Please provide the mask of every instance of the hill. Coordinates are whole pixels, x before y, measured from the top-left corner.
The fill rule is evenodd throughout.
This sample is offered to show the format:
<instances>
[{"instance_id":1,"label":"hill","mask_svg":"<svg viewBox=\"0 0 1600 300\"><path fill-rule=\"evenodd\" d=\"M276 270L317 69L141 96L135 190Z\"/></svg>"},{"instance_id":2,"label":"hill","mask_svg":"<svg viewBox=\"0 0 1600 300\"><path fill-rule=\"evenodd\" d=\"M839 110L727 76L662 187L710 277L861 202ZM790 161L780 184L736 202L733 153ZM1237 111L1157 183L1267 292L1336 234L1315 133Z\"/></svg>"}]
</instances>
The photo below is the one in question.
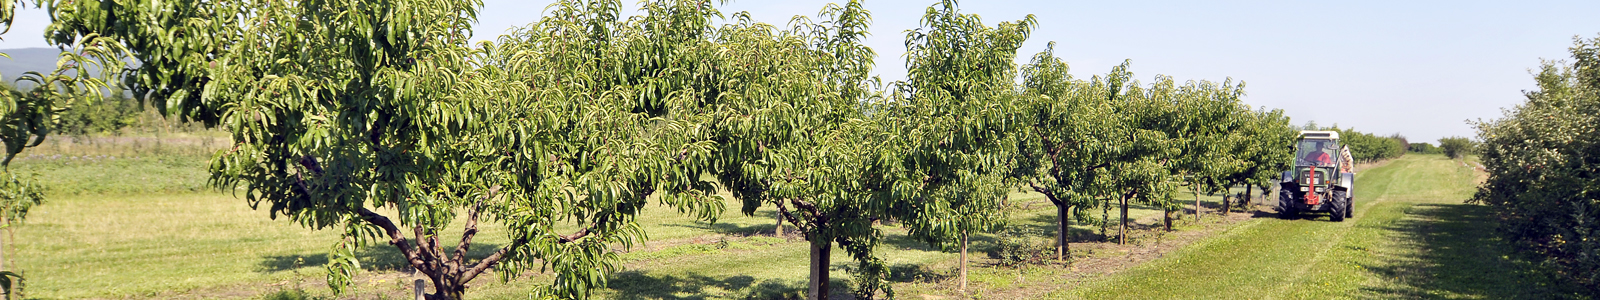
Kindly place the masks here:
<instances>
[{"instance_id":1,"label":"hill","mask_svg":"<svg viewBox=\"0 0 1600 300\"><path fill-rule=\"evenodd\" d=\"M55 69L56 60L60 50L53 48L22 48L20 49L0 49L0 53L4 53L10 56L10 59L0 58L0 79L7 83L11 83L26 71L35 71L44 72Z\"/></svg>"}]
</instances>

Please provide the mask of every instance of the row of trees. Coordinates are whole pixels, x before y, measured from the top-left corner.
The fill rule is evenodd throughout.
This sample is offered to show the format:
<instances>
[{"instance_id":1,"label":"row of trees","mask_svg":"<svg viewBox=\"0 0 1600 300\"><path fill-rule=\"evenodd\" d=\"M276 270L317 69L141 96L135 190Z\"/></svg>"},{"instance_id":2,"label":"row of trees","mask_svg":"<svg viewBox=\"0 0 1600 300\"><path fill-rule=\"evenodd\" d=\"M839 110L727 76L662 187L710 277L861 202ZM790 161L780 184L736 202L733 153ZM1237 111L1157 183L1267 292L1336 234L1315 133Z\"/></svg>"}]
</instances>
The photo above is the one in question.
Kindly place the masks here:
<instances>
[{"instance_id":1,"label":"row of trees","mask_svg":"<svg viewBox=\"0 0 1600 300\"><path fill-rule=\"evenodd\" d=\"M728 17L707 1L644 1L638 14L624 19L616 0L567 0L552 5L541 20L484 43L467 44L480 2L394 1L335 2L102 0L53 3L48 37L61 44L97 43L122 47L141 65L119 72L123 85L166 115L228 129L235 144L215 156L210 174L216 187L243 189L247 204L309 227L344 232L330 251L329 283L337 292L349 286L359 266L354 250L379 242L395 247L409 265L432 280L435 299L460 299L470 282L491 268L505 280L531 270L551 270L556 280L535 292L545 297L582 298L617 269L616 247L628 248L646 237L635 217L652 200L713 223L725 208L717 190L731 190L746 215L771 206L811 242L810 297L823 299L829 292L830 253L836 246L850 254L858 296L892 295L885 261L877 256L882 222L899 222L918 240L964 252L969 234L996 226L1001 200L1018 185L1045 194L1059 209L1058 259L1067 252L1067 224L1092 218L1089 211L1145 203L1165 208L1168 223L1187 203L1173 197L1178 189L1217 195L1239 185L1266 187L1290 160L1295 131L1281 111L1243 106L1243 83L1176 80L1161 76L1148 85L1134 80L1125 63L1107 74L1078 80L1049 49L1018 67L1015 53L1037 25L1033 17L990 26L949 0L930 6L919 27L906 33L908 79L886 83L870 76L874 52L862 43L872 16L857 1L825 7L815 20L799 16L780 29L739 12ZM481 221L506 227L511 241L484 257L467 257ZM467 226L453 233L445 225L464 218Z\"/></svg>"},{"instance_id":2,"label":"row of trees","mask_svg":"<svg viewBox=\"0 0 1600 300\"><path fill-rule=\"evenodd\" d=\"M1546 61L1535 77L1539 89L1525 93L1527 101L1506 111L1502 118L1476 124L1481 145L1476 148L1490 176L1471 201L1491 206L1500 220L1499 233L1515 247L1542 259L1545 264L1555 266L1566 277L1591 290L1600 286L1600 196L1600 133L1600 71L1600 38L1586 40L1578 39L1570 50L1573 61Z\"/></svg>"},{"instance_id":3,"label":"row of trees","mask_svg":"<svg viewBox=\"0 0 1600 300\"><path fill-rule=\"evenodd\" d=\"M1403 155L1413 144L1409 143L1407 138L1397 133L1389 136L1381 136L1369 133L1357 131L1352 128L1341 128L1336 124L1330 127L1322 127L1312 121L1298 127L1304 130L1322 130L1338 132L1341 139L1341 144L1350 148L1352 158L1359 162L1371 162L1397 158Z\"/></svg>"},{"instance_id":4,"label":"row of trees","mask_svg":"<svg viewBox=\"0 0 1600 300\"><path fill-rule=\"evenodd\" d=\"M1404 155L1409 144L1406 138L1398 134L1387 136L1381 136L1357 131L1352 128L1348 129L1334 129L1340 132L1341 144L1350 147L1352 158L1359 162L1370 162L1396 158Z\"/></svg>"}]
</instances>

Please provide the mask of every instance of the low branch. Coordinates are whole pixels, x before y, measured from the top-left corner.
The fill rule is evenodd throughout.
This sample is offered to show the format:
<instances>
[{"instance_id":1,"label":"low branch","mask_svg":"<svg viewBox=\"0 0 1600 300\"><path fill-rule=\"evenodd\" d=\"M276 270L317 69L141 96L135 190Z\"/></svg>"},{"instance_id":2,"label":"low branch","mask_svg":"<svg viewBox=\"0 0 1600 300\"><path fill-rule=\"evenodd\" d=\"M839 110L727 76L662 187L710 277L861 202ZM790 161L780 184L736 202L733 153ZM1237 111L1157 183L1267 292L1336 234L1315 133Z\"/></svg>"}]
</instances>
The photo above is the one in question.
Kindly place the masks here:
<instances>
[{"instance_id":1,"label":"low branch","mask_svg":"<svg viewBox=\"0 0 1600 300\"><path fill-rule=\"evenodd\" d=\"M389 244L396 246L412 267L419 269L423 269L424 263L410 243L406 239L403 234L393 222L388 218L365 208L361 208L358 212L362 219L367 222L381 228L390 238Z\"/></svg>"},{"instance_id":2,"label":"low branch","mask_svg":"<svg viewBox=\"0 0 1600 300\"><path fill-rule=\"evenodd\" d=\"M1043 187L1031 182L1030 181L1029 186L1036 191L1046 196L1047 199L1057 206L1063 206L1066 204L1064 202L1058 199L1053 190L1047 187Z\"/></svg>"},{"instance_id":3,"label":"low branch","mask_svg":"<svg viewBox=\"0 0 1600 300\"><path fill-rule=\"evenodd\" d=\"M808 223L799 222L799 218L795 217L793 214L788 211L786 207L781 202L777 202L776 205L780 216L787 220L797 229L801 231L805 231Z\"/></svg>"},{"instance_id":4,"label":"low branch","mask_svg":"<svg viewBox=\"0 0 1600 300\"><path fill-rule=\"evenodd\" d=\"M464 263L466 258L465 255L469 250L472 240L479 231L477 227L480 214L482 210L483 202L493 198L500 191L501 185L495 185L489 189L485 196L475 201L473 205L468 208L468 216L461 240L454 253L454 260L458 264Z\"/></svg>"},{"instance_id":5,"label":"low branch","mask_svg":"<svg viewBox=\"0 0 1600 300\"><path fill-rule=\"evenodd\" d=\"M510 244L497 250L488 256L474 264L469 268L463 269L458 277L462 283L469 282L476 277L502 260L514 249L518 248L526 244L529 240L519 237ZM585 237L594 232L598 225L605 222L609 217L603 214L600 219L590 226L568 235L558 235L557 242L563 244L572 242Z\"/></svg>"},{"instance_id":6,"label":"low branch","mask_svg":"<svg viewBox=\"0 0 1600 300\"><path fill-rule=\"evenodd\" d=\"M504 259L507 254L513 249L518 248L526 244L527 240L522 238L518 238L508 245L497 250L488 256L474 264L470 268L466 268L459 276L460 282L464 283L469 282L482 273L492 267L500 261Z\"/></svg>"}]
</instances>

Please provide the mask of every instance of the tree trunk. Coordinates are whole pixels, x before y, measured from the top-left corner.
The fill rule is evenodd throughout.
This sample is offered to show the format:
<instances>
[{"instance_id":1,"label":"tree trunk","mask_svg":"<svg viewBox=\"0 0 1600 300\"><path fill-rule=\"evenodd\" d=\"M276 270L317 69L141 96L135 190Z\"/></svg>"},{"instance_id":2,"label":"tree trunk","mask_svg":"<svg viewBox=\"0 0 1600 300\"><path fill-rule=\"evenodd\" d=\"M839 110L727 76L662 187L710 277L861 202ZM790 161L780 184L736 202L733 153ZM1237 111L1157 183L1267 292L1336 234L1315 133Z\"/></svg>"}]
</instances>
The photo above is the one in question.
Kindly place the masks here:
<instances>
[{"instance_id":1,"label":"tree trunk","mask_svg":"<svg viewBox=\"0 0 1600 300\"><path fill-rule=\"evenodd\" d=\"M1195 198L1194 209L1194 214L1196 222L1200 221L1201 212L1200 210L1201 206L1200 203L1200 199L1198 191L1198 187L1193 189Z\"/></svg>"},{"instance_id":2,"label":"tree trunk","mask_svg":"<svg viewBox=\"0 0 1600 300\"><path fill-rule=\"evenodd\" d=\"M1255 197L1253 194L1253 184L1246 184L1245 200L1240 204L1246 208L1249 208L1248 204L1254 204ZM1247 213L1252 210L1246 210Z\"/></svg>"},{"instance_id":3,"label":"tree trunk","mask_svg":"<svg viewBox=\"0 0 1600 300\"><path fill-rule=\"evenodd\" d=\"M782 212L775 213L776 217L775 237L783 237L785 234L783 225L784 217Z\"/></svg>"},{"instance_id":4,"label":"tree trunk","mask_svg":"<svg viewBox=\"0 0 1600 300\"><path fill-rule=\"evenodd\" d=\"M1057 224L1058 230L1057 235L1056 260L1060 262L1064 261L1064 257L1070 256L1069 252L1070 248L1068 244L1068 237L1070 228L1069 219L1070 208L1066 206L1058 206L1058 213Z\"/></svg>"},{"instance_id":5,"label":"tree trunk","mask_svg":"<svg viewBox=\"0 0 1600 300\"><path fill-rule=\"evenodd\" d=\"M965 290L967 286L968 262L968 258L967 253L969 241L968 240L968 234L964 229L961 233L960 258L961 262L959 278L960 282L958 290L960 293L965 294Z\"/></svg>"},{"instance_id":6,"label":"tree trunk","mask_svg":"<svg viewBox=\"0 0 1600 300\"><path fill-rule=\"evenodd\" d=\"M1166 231L1172 231L1172 210L1164 207L1163 210L1163 219Z\"/></svg>"},{"instance_id":7,"label":"tree trunk","mask_svg":"<svg viewBox=\"0 0 1600 300\"><path fill-rule=\"evenodd\" d=\"M1128 209L1128 202L1129 198L1125 196L1122 197L1120 202L1119 231L1118 244L1126 244L1127 219Z\"/></svg>"},{"instance_id":8,"label":"tree trunk","mask_svg":"<svg viewBox=\"0 0 1600 300\"><path fill-rule=\"evenodd\" d=\"M4 266L9 265L6 260L6 254L9 253L4 250L6 246L10 244L11 240L0 240L0 271L5 271ZM5 226L5 229L8 233L13 229L9 226ZM4 212L0 210L0 214L4 214ZM10 222L5 222L8 224Z\"/></svg>"},{"instance_id":9,"label":"tree trunk","mask_svg":"<svg viewBox=\"0 0 1600 300\"><path fill-rule=\"evenodd\" d=\"M1224 191L1222 201L1222 205L1223 211L1222 209L1221 215L1225 216L1229 214L1231 211L1230 194Z\"/></svg>"},{"instance_id":10,"label":"tree trunk","mask_svg":"<svg viewBox=\"0 0 1600 300\"><path fill-rule=\"evenodd\" d=\"M809 286L808 299L814 300L827 299L829 291L829 272L831 249L831 238L819 233L813 233L811 241L810 280Z\"/></svg>"},{"instance_id":11,"label":"tree trunk","mask_svg":"<svg viewBox=\"0 0 1600 300\"><path fill-rule=\"evenodd\" d=\"M1112 200L1108 198L1102 206L1102 218L1100 224L1100 235L1102 238L1102 242L1105 242L1109 240L1109 236L1107 232L1107 227L1109 223L1109 213L1111 205L1108 204Z\"/></svg>"}]
</instances>

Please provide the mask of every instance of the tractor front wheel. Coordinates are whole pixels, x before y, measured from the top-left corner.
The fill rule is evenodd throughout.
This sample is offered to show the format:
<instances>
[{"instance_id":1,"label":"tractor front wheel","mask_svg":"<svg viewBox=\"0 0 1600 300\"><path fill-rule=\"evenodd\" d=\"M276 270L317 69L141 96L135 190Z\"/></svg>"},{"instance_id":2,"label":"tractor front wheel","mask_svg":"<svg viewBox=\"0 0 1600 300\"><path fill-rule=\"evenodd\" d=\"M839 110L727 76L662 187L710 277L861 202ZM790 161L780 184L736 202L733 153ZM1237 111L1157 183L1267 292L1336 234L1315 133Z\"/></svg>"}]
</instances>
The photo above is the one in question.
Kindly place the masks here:
<instances>
[{"instance_id":1,"label":"tractor front wheel","mask_svg":"<svg viewBox=\"0 0 1600 300\"><path fill-rule=\"evenodd\" d=\"M1293 192L1287 189L1280 192L1278 211L1280 219L1293 219L1297 214L1297 212L1294 203L1295 198Z\"/></svg>"},{"instance_id":2,"label":"tractor front wheel","mask_svg":"<svg viewBox=\"0 0 1600 300\"><path fill-rule=\"evenodd\" d=\"M1328 203L1330 207L1330 219L1334 222L1342 222L1348 215L1349 217L1350 199L1345 191L1333 191L1331 199L1332 203Z\"/></svg>"}]
</instances>

